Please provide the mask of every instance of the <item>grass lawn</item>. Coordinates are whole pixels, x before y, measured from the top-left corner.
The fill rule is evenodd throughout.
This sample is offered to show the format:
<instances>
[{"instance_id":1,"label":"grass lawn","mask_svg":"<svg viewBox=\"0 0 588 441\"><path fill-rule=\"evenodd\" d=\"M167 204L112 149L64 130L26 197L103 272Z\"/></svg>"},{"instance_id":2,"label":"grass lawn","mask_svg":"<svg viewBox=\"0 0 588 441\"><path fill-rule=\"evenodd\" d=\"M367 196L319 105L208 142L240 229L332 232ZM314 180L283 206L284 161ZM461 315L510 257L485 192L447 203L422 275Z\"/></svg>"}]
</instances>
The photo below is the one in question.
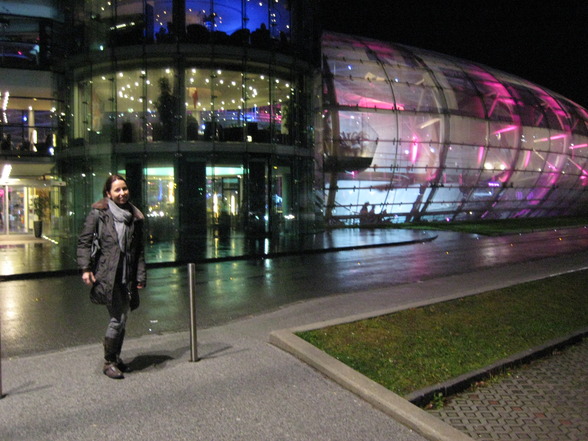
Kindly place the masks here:
<instances>
[{"instance_id":1,"label":"grass lawn","mask_svg":"<svg viewBox=\"0 0 588 441\"><path fill-rule=\"evenodd\" d=\"M418 222L402 224L393 224L396 228L435 230L446 230L494 236L509 234L526 233L539 230L557 228L588 226L588 217L553 217L551 218L533 218L507 219L476 221L438 222Z\"/></svg>"},{"instance_id":2,"label":"grass lawn","mask_svg":"<svg viewBox=\"0 0 588 441\"><path fill-rule=\"evenodd\" d=\"M588 270L527 283L429 306L411 309L384 316L296 334L302 338L371 379L401 396L486 366L503 358L581 329L588 326Z\"/></svg>"}]
</instances>

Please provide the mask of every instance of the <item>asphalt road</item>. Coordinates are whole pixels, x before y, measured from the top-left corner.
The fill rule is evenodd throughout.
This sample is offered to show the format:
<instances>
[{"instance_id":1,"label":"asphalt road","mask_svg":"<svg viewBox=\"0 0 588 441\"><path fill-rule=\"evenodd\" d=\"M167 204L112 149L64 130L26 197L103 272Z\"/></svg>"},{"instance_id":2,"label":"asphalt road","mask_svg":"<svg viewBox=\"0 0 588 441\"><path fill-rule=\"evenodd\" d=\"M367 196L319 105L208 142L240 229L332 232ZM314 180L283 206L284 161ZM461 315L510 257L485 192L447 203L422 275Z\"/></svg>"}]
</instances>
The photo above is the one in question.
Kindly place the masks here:
<instances>
[{"instance_id":1,"label":"asphalt road","mask_svg":"<svg viewBox=\"0 0 588 441\"><path fill-rule=\"evenodd\" d=\"M419 244L252 260L246 260L201 264L196 266L196 287L198 328L206 328L262 312L274 310L286 304L319 297L415 282L446 275L458 274L489 267L504 266L506 272L509 264L548 257L584 253L588 251L588 228L578 228L493 238L464 234L441 232L436 240ZM108 319L105 308L90 303L87 290L78 275L65 277L0 282L0 321L2 357L11 357L53 350L101 341ZM127 337L189 330L189 291L186 266L150 270L148 287L143 290L141 307L131 314L127 329Z\"/></svg>"}]
</instances>

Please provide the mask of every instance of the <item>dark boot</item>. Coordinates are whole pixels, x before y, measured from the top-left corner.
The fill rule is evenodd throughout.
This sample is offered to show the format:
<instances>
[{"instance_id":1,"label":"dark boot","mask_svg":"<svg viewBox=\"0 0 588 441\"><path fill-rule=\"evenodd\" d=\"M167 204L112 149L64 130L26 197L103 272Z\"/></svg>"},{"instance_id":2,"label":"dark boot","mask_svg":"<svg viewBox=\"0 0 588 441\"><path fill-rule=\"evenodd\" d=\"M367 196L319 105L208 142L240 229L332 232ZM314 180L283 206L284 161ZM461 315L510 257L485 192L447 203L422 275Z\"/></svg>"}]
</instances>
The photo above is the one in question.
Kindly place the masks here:
<instances>
[{"instance_id":1,"label":"dark boot","mask_svg":"<svg viewBox=\"0 0 588 441\"><path fill-rule=\"evenodd\" d=\"M118 366L118 344L117 340L110 338L104 338L104 353L105 363L103 369L103 373L110 378L115 379L121 379L125 378Z\"/></svg>"},{"instance_id":2,"label":"dark boot","mask_svg":"<svg viewBox=\"0 0 588 441\"><path fill-rule=\"evenodd\" d=\"M120 334L117 344L116 349L116 360L117 366L121 372L125 373L126 372L130 372L131 370L129 366L124 363L120 357L124 340L125 334L125 330L123 330Z\"/></svg>"}]
</instances>

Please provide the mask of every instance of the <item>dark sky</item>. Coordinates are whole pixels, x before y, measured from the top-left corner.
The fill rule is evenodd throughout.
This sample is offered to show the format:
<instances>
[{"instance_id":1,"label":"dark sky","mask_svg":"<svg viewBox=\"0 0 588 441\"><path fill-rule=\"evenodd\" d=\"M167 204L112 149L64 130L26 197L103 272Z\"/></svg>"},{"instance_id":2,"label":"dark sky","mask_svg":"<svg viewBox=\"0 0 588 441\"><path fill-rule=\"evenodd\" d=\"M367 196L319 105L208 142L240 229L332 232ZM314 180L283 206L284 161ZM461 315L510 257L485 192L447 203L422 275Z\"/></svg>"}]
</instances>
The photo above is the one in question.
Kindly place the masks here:
<instances>
[{"instance_id":1,"label":"dark sky","mask_svg":"<svg viewBox=\"0 0 588 441\"><path fill-rule=\"evenodd\" d=\"M431 50L484 64L521 77L559 93L588 109L588 0L547 0L531 2L527 0L469 0L422 1L414 0L321 0L321 18L324 29L355 35L360 35L409 45Z\"/></svg>"}]
</instances>

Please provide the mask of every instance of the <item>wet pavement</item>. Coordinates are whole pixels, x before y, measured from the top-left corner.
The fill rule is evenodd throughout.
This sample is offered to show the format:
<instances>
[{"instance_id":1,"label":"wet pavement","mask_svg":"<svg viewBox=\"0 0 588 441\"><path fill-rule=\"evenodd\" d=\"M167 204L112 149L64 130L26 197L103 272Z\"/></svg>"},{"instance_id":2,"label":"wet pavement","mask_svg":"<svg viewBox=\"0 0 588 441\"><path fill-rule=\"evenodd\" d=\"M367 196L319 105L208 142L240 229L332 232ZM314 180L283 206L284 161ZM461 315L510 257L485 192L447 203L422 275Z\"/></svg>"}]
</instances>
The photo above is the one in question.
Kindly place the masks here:
<instances>
[{"instance_id":1,"label":"wet pavement","mask_svg":"<svg viewBox=\"0 0 588 441\"><path fill-rule=\"evenodd\" d=\"M264 237L247 237L241 234L233 234L226 237L219 237L212 234L207 237L178 241L147 243L145 249L145 257L148 268L154 268L168 266L178 266L189 263L199 263L216 262L227 260L280 257L284 255L309 254L313 252L324 252L407 244L433 240L438 236L435 232L392 229L340 229L321 233L296 236L283 235L274 238ZM23 279L75 273L77 269L76 261L75 238L39 238L25 234L0 236L0 280Z\"/></svg>"},{"instance_id":2,"label":"wet pavement","mask_svg":"<svg viewBox=\"0 0 588 441\"><path fill-rule=\"evenodd\" d=\"M130 321L129 353L139 367L138 377L127 380L131 389L124 391L150 401L154 409L163 403L182 412L189 401L197 400L192 405L210 407L240 421L226 423L235 432L229 436L222 425L204 429L200 435L186 434L168 439L211 439L213 428L216 439L244 439L243 434L251 435L248 439L421 439L395 429L363 406L356 408L353 398L330 384L325 393L337 401L317 402L315 394L327 385L310 371L301 372L299 362L286 359L264 346L267 336L275 328L432 301L453 292L456 297L586 267L588 259L588 232L585 228L535 233L521 236L487 238L441 232L438 236L420 232L341 230L342 234L307 238L306 245L260 242L253 249L243 241L232 246L222 246L207 255L195 253L201 259L198 266L198 288L203 309L203 356L211 373L193 381L208 401L189 398L178 389L185 402L175 403L171 386L162 403L149 398L142 391L160 396L140 379L169 384L169 369L177 373L186 371L177 364L185 359L186 299L181 294L186 273L181 268L167 267L170 258L178 257L177 248L170 244L149 247L150 284L138 314ZM1 407L12 400L36 418L26 395L50 407L56 403L42 391L46 384L64 397L77 400L76 407L85 406L82 394L96 394L101 378L98 372L82 387L76 371L71 380L75 385L64 383L57 374L62 363L73 364L82 356L83 369L92 371L92 355L100 351L92 342L102 332L104 317L97 317L95 306L80 300L79 282L71 255L53 243L28 237L12 242L0 241L0 275L6 278L0 284L4 390L9 395L0 402ZM482 395L480 390L457 397L458 409L448 407L449 416L436 416L474 439L588 440L585 421L588 421L586 363L588 357L586 343L569 348L578 352L570 368L559 354L553 358L555 365L515 371L499 392ZM260 390L254 395L269 402L276 398L265 382L269 381L290 398L301 401L287 415L272 415L281 405L259 407L269 420L287 429L268 427L261 421L242 421L243 411L223 399L216 406L209 401L220 398L201 390L204 384L222 385L238 372L226 373L227 358L221 354L230 351L228 363L232 360L244 370L240 379L264 373L255 383ZM79 428L73 428L61 412L57 420L43 414L47 425L63 424L68 436L55 433L50 439L79 439ZM19 428L24 437L0 424L0 439L45 439L42 429L36 437L34 427ZM36 426L19 412L0 412L0 422ZM186 430L195 428L165 411L153 421L162 424L185 424ZM147 433L131 421L138 433L126 439L160 439L159 426ZM330 410L318 412L326 417L321 423L301 408L330 406ZM336 423L336 414L352 423L354 417L365 419L358 432L346 422ZM274 377L267 373L277 367L284 372L297 372L288 377ZM141 367L143 354L151 354L156 363L151 367ZM165 359L154 359L153 348L166 348ZM134 404L127 403L136 418L146 417ZM55 366L47 371L34 373L38 366ZM111 439L84 433L84 439ZM227 328L232 330L226 342L221 337ZM526 378L520 383L509 383L510 378ZM255 427L263 427L263 434L253 435ZM256 350L255 361L245 354ZM230 387L242 390L241 380ZM139 390L129 381L142 381ZM310 389L297 381L308 382Z\"/></svg>"}]
</instances>

